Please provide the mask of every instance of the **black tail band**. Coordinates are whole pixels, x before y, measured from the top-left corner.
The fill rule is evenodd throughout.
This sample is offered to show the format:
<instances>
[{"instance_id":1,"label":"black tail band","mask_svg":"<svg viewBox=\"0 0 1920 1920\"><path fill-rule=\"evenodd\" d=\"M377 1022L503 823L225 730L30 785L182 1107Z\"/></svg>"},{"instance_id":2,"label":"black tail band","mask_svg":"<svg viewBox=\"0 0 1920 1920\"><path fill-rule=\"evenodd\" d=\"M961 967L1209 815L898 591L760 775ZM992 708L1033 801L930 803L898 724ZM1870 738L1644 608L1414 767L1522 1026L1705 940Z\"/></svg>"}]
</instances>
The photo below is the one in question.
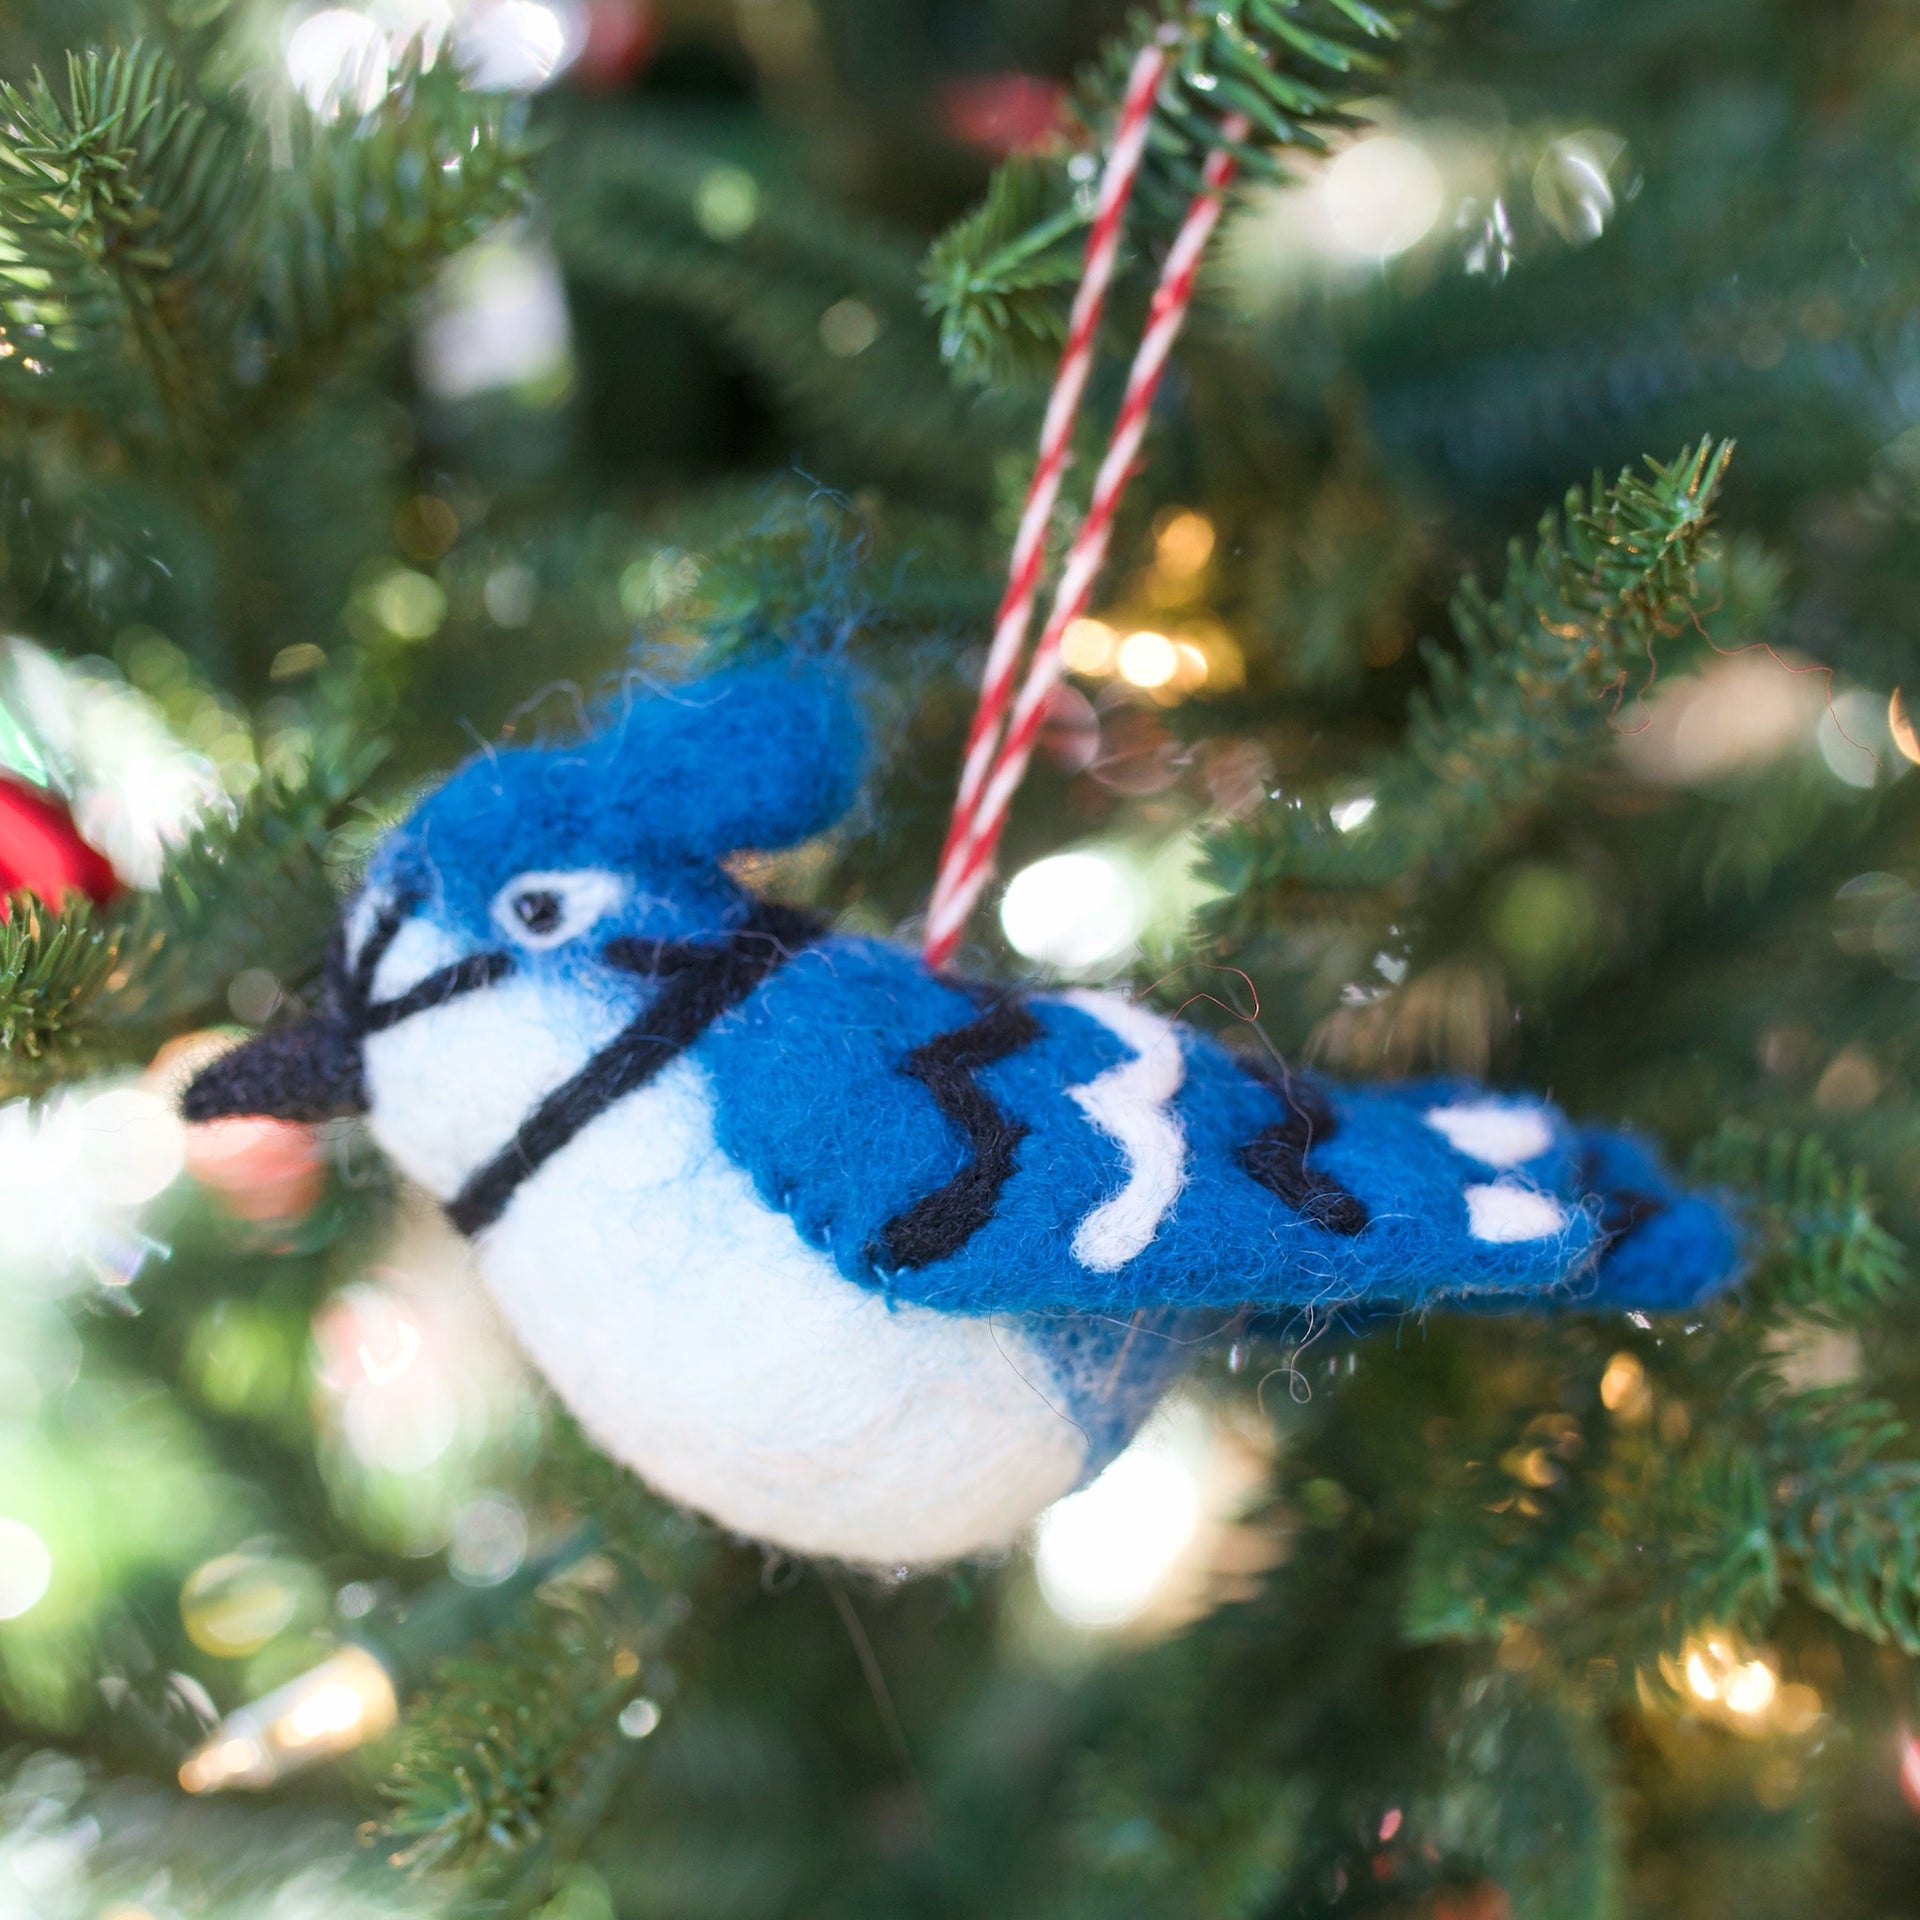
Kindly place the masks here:
<instances>
[{"instance_id":1,"label":"black tail band","mask_svg":"<svg viewBox=\"0 0 1920 1920\"><path fill-rule=\"evenodd\" d=\"M1305 1164L1308 1149L1333 1137L1338 1123L1330 1102L1316 1085L1299 1075L1254 1073L1281 1098L1287 1118L1266 1128L1237 1152L1240 1167L1313 1225L1344 1237L1356 1236L1370 1225L1370 1213L1365 1203L1330 1176Z\"/></svg>"},{"instance_id":2,"label":"black tail band","mask_svg":"<svg viewBox=\"0 0 1920 1920\"><path fill-rule=\"evenodd\" d=\"M900 1069L926 1086L940 1112L960 1130L969 1151L968 1160L952 1178L887 1223L870 1255L884 1270L917 1269L958 1252L993 1216L1001 1191L1014 1170L1015 1152L1029 1128L1006 1115L974 1078L977 1071L1032 1044L1042 1032L1032 1011L1015 999L1003 999L965 1026L939 1035L910 1052Z\"/></svg>"}]
</instances>

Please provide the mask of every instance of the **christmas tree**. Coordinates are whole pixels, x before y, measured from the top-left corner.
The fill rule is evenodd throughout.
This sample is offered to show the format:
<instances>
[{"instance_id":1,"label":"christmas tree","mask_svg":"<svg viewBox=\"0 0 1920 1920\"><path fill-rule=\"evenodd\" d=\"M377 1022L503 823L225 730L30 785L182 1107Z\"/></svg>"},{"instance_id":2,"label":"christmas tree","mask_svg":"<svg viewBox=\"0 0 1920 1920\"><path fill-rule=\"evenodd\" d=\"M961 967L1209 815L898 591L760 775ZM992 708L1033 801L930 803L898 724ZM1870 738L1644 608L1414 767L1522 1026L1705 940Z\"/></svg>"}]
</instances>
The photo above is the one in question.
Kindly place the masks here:
<instances>
[{"instance_id":1,"label":"christmas tree","mask_svg":"<svg viewBox=\"0 0 1920 1920\"><path fill-rule=\"evenodd\" d=\"M1920 940L1920 739L1908 715L1910 538L1920 503L1920 341L1911 314L1920 25L1888 0L1226 1L1215 6L840 0L14 0L0 23L0 961L0 1913L41 1916L540 1914L548 1920L1026 1914L1541 1920L1920 1914L1920 1345L1901 1243L1920 1229L1920 1122L1910 1024ZM1142 51L1158 50L1139 171L1043 560L1056 572L1083 523L1157 283L1198 190L1232 177L1088 607L1059 634L1065 664L962 955L985 981L1123 986L1232 1042L1354 1082L1465 1074L1646 1135L1742 1219L1744 1283L1688 1314L1247 1315L1223 1329L1135 1443L1011 1555L893 1576L759 1550L650 1492L579 1433L491 1316L463 1241L350 1122L179 1117L200 1067L318 1003L334 920L385 831L477 746L563 736L622 671L689 672L758 636L807 634L857 666L878 739L864 801L837 830L740 868L753 892L861 932L919 939L1097 200Z\"/></svg>"}]
</instances>

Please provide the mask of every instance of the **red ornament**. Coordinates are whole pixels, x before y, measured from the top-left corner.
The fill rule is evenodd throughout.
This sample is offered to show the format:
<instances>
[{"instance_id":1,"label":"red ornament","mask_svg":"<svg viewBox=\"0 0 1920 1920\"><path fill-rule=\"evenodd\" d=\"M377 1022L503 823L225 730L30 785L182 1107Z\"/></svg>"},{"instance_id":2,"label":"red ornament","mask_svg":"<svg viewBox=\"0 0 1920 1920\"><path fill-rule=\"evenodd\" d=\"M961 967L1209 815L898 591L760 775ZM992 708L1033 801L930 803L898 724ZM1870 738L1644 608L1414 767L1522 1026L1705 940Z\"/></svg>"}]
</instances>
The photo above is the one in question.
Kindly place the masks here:
<instances>
[{"instance_id":1,"label":"red ornament","mask_svg":"<svg viewBox=\"0 0 1920 1920\"><path fill-rule=\"evenodd\" d=\"M1898 1780L1903 1797L1915 1814L1920 1814L1920 1740L1910 1728L1901 1730L1898 1763Z\"/></svg>"},{"instance_id":2,"label":"red ornament","mask_svg":"<svg viewBox=\"0 0 1920 1920\"><path fill-rule=\"evenodd\" d=\"M939 122L944 131L955 140L999 157L1030 151L1046 145L1060 130L1066 90L1060 83L1019 72L951 79L941 83L937 96Z\"/></svg>"},{"instance_id":3,"label":"red ornament","mask_svg":"<svg viewBox=\"0 0 1920 1920\"><path fill-rule=\"evenodd\" d=\"M56 907L71 892L98 903L107 902L121 890L118 877L105 857L80 837L65 806L55 796L0 778L0 895L27 889ZM0 897L0 919L7 916L7 903Z\"/></svg>"},{"instance_id":4,"label":"red ornament","mask_svg":"<svg viewBox=\"0 0 1920 1920\"><path fill-rule=\"evenodd\" d=\"M572 77L583 90L599 92L613 91L631 80L646 64L658 40L658 15L650 0L591 0L588 10L586 40L572 67Z\"/></svg>"}]
</instances>

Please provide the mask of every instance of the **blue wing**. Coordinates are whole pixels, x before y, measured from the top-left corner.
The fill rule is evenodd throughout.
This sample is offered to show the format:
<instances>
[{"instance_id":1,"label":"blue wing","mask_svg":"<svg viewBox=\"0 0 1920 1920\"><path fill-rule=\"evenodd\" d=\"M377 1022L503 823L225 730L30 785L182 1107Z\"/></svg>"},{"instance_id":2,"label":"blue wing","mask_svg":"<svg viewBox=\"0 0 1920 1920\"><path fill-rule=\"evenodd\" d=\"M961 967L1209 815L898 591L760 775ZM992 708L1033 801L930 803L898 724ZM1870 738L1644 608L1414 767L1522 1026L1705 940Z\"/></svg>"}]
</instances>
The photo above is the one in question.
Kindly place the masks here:
<instances>
[{"instance_id":1,"label":"blue wing","mask_svg":"<svg viewBox=\"0 0 1920 1920\"><path fill-rule=\"evenodd\" d=\"M1676 1189L1643 1146L1622 1135L1577 1130L1547 1103L1446 1080L1359 1090L1254 1073L1208 1037L1184 1027L1156 1086L1134 1025L1076 994L1004 1000L934 977L901 947L836 936L798 955L747 1003L710 1028L694 1050L715 1086L719 1144L848 1278L907 1301L965 1313L1220 1307L1417 1308L1446 1300L1495 1309L1548 1298L1663 1309L1685 1307L1731 1278L1740 1261L1736 1233L1719 1206Z\"/></svg>"}]
</instances>

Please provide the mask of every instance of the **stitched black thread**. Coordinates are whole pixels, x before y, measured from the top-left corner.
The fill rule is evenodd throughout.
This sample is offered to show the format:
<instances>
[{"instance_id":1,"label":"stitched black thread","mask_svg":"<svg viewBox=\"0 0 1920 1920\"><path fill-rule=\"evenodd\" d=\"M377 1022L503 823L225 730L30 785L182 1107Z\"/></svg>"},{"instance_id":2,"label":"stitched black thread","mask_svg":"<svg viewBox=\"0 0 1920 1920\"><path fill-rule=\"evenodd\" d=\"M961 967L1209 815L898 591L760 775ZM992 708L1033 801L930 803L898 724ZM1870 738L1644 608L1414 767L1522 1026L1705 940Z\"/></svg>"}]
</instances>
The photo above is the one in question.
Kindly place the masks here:
<instances>
[{"instance_id":1,"label":"stitched black thread","mask_svg":"<svg viewBox=\"0 0 1920 1920\"><path fill-rule=\"evenodd\" d=\"M721 945L617 940L606 951L615 964L662 979L661 990L646 1010L580 1070L534 1109L504 1149L470 1178L447 1209L452 1222L462 1233L473 1235L499 1219L520 1185L613 1103L650 1081L722 1015L739 1004L820 931L819 921L794 909L763 905Z\"/></svg>"},{"instance_id":2,"label":"stitched black thread","mask_svg":"<svg viewBox=\"0 0 1920 1920\"><path fill-rule=\"evenodd\" d=\"M395 999L364 1005L358 1025L363 1033L379 1032L417 1014L442 1006L463 994L492 986L513 970L514 962L510 954L497 951L472 954L430 974Z\"/></svg>"},{"instance_id":3,"label":"stitched black thread","mask_svg":"<svg viewBox=\"0 0 1920 1920\"><path fill-rule=\"evenodd\" d=\"M967 1025L939 1035L911 1051L899 1069L927 1087L941 1113L961 1130L969 1150L969 1159L951 1179L887 1223L870 1255L889 1270L920 1268L958 1252L993 1216L1001 1189L1014 1170L1015 1151L1030 1129L1006 1115L972 1076L979 1070L1033 1043L1042 1031L1034 1015L1016 999L1001 1000Z\"/></svg>"},{"instance_id":4,"label":"stitched black thread","mask_svg":"<svg viewBox=\"0 0 1920 1920\"><path fill-rule=\"evenodd\" d=\"M1286 1119L1265 1129L1238 1151L1236 1158L1244 1171L1317 1227L1347 1237L1358 1235L1370 1225L1370 1213L1364 1202L1329 1175L1305 1165L1308 1149L1331 1138L1337 1130L1336 1115L1321 1089L1305 1079L1288 1074L1283 1077L1249 1065L1248 1071L1278 1095L1286 1110Z\"/></svg>"}]
</instances>

